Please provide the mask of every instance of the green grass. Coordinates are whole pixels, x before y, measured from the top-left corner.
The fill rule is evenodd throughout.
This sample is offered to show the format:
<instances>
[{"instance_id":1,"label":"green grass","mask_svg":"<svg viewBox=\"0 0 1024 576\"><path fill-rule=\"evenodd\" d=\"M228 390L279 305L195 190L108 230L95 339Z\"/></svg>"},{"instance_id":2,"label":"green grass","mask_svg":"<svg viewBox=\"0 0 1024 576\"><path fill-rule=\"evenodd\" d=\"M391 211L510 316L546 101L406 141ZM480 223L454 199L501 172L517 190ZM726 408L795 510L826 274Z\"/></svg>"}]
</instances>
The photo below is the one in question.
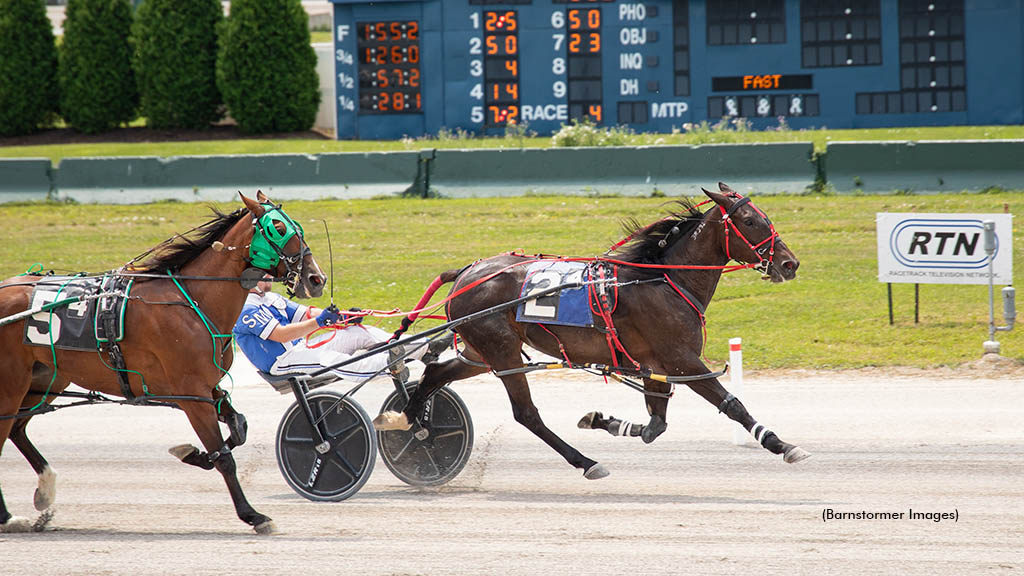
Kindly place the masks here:
<instances>
[{"instance_id":1,"label":"green grass","mask_svg":"<svg viewBox=\"0 0 1024 576\"><path fill-rule=\"evenodd\" d=\"M49 158L56 163L66 157L125 156L154 156L295 153L313 154L339 152L396 151L438 148L540 148L552 146L551 137L471 137L463 133L445 131L432 137L394 141L358 141L263 139L181 142L64 144L41 146L0 146L0 157L18 158L31 157ZM1024 139L1024 126L954 126L948 127L890 128L885 129L773 131L696 130L667 134L633 134L626 139L626 145L689 145L719 143L791 142L812 142L819 153L824 151L827 142L838 141L1008 139Z\"/></svg>"},{"instance_id":2,"label":"green grass","mask_svg":"<svg viewBox=\"0 0 1024 576\"><path fill-rule=\"evenodd\" d=\"M757 198L757 204L771 216L783 238L802 261L797 280L782 285L763 282L750 270L725 275L708 312L708 358L718 361L727 359L727 339L738 336L744 338L745 362L750 368L848 368L903 365L925 367L960 364L978 359L987 333L987 289L983 286L921 285L921 323L913 324L913 285L894 285L896 326L888 326L886 286L877 282L875 213L889 211L997 213L1009 202L1012 211L1024 196L1012 193L917 196L786 196ZM647 222L662 216L665 199L627 198L524 197L518 198L288 202L285 209L305 226L311 247L327 272L327 248L319 218L327 218L334 241L335 300L341 307L410 308L437 273L507 250L586 256L598 255L620 237L619 221L630 216ZM158 242L208 219L204 205L163 203L137 206L28 204L3 206L0 211L0 277L21 273L38 261L47 269L96 272L116 267ZM1024 361L1024 337L1020 329L999 335L1005 355ZM1015 232L1015 270L1021 270L1024 238L1018 228Z\"/></svg>"}]
</instances>

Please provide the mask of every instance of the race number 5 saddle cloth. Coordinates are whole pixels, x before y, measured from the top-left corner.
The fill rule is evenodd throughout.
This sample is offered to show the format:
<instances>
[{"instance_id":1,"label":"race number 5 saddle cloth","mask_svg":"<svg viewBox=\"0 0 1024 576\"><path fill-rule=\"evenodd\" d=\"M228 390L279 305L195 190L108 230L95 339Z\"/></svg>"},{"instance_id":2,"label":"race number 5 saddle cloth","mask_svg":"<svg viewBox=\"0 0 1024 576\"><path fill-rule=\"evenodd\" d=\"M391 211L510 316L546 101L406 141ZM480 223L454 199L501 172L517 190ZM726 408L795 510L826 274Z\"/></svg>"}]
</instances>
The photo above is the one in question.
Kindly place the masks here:
<instances>
[{"instance_id":1,"label":"race number 5 saddle cloth","mask_svg":"<svg viewBox=\"0 0 1024 576\"><path fill-rule=\"evenodd\" d=\"M33 291L30 308L36 308L67 299L78 298L66 305L34 314L26 320L24 342L29 345L48 346L68 350L96 351L102 343L122 341L125 332L124 319L127 300L133 282L132 278L113 275L99 277L49 276L38 282Z\"/></svg>"}]
</instances>

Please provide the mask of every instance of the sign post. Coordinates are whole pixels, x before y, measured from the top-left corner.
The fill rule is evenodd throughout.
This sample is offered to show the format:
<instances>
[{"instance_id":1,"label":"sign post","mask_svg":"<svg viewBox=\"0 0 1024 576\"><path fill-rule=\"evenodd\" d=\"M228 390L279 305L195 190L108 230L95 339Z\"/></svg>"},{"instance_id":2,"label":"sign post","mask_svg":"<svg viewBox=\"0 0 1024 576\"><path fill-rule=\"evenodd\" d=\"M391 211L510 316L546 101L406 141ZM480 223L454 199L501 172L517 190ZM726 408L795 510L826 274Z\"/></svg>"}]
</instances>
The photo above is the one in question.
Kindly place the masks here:
<instances>
[{"instance_id":1,"label":"sign post","mask_svg":"<svg viewBox=\"0 0 1024 576\"><path fill-rule=\"evenodd\" d=\"M997 243L995 232L995 223L989 219L983 222L985 237L984 247L988 258L989 317L989 340L983 343L984 353L1000 354L1000 344L995 338L996 331L1007 331L1012 330L1016 318L1015 305L1015 289L1011 286L1003 288L1002 292L1004 307L1004 315L1007 325L999 327L995 326L994 305L993 258Z\"/></svg>"}]
</instances>

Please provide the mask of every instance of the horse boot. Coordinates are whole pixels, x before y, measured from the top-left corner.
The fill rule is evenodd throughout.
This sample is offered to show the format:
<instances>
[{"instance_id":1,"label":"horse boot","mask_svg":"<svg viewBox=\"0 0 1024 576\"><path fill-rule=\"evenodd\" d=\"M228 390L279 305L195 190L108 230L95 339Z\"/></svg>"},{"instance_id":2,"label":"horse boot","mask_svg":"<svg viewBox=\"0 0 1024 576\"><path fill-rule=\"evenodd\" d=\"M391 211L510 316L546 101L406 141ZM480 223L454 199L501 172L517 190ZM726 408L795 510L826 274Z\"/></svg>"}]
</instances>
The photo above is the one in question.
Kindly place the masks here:
<instances>
[{"instance_id":1,"label":"horse boot","mask_svg":"<svg viewBox=\"0 0 1024 576\"><path fill-rule=\"evenodd\" d=\"M247 437L247 421L245 416L235 410L226 397L222 397L223 401L222 409L218 412L218 420L226 424L229 431L228 445L233 448L245 444Z\"/></svg>"},{"instance_id":2,"label":"horse boot","mask_svg":"<svg viewBox=\"0 0 1024 576\"><path fill-rule=\"evenodd\" d=\"M640 437L647 444L652 442L668 428L664 419L657 415L652 416L648 426L616 418L612 416L605 418L601 412L594 411L584 415L577 424L579 429L593 429L604 430L614 436Z\"/></svg>"},{"instance_id":3,"label":"horse boot","mask_svg":"<svg viewBox=\"0 0 1024 576\"><path fill-rule=\"evenodd\" d=\"M230 413L219 416L220 420L226 424L229 430L230 435L228 441L231 448L243 445L246 441L247 437L247 420L244 415L231 409Z\"/></svg>"},{"instance_id":4,"label":"horse boot","mask_svg":"<svg viewBox=\"0 0 1024 576\"><path fill-rule=\"evenodd\" d=\"M453 346L455 333L453 332L447 332L446 334L436 339L430 341L427 345L427 350L419 360L425 365L437 361L442 353Z\"/></svg>"}]
</instances>

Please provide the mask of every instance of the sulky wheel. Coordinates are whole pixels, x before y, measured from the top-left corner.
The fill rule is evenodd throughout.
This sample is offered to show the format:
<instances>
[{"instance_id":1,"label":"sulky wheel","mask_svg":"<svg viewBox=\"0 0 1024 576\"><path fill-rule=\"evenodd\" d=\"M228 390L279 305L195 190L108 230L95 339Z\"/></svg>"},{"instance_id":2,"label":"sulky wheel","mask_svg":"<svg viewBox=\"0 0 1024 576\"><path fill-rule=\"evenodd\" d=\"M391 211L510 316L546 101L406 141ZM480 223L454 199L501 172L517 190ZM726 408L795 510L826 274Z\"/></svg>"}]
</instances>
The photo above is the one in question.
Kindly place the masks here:
<instances>
[{"instance_id":1,"label":"sulky wheel","mask_svg":"<svg viewBox=\"0 0 1024 576\"><path fill-rule=\"evenodd\" d=\"M376 439L370 418L358 403L335 392L323 391L306 395L314 419L320 420L326 444L318 448L310 423L298 402L293 403L282 418L276 437L276 454L280 470L290 487L306 499L317 501L341 501L355 494L367 481L374 466L376 450Z\"/></svg>"},{"instance_id":2,"label":"sulky wheel","mask_svg":"<svg viewBox=\"0 0 1024 576\"><path fill-rule=\"evenodd\" d=\"M423 427L415 426L407 431L381 431L377 433L380 453L385 464L398 479L412 486L436 486L446 483L459 474L469 459L473 445L473 426L467 407L458 395L448 387L444 387L434 394L427 404ZM395 390L384 402L381 411L400 411L405 406L405 397ZM409 392L414 387L416 383L410 383Z\"/></svg>"}]
</instances>

